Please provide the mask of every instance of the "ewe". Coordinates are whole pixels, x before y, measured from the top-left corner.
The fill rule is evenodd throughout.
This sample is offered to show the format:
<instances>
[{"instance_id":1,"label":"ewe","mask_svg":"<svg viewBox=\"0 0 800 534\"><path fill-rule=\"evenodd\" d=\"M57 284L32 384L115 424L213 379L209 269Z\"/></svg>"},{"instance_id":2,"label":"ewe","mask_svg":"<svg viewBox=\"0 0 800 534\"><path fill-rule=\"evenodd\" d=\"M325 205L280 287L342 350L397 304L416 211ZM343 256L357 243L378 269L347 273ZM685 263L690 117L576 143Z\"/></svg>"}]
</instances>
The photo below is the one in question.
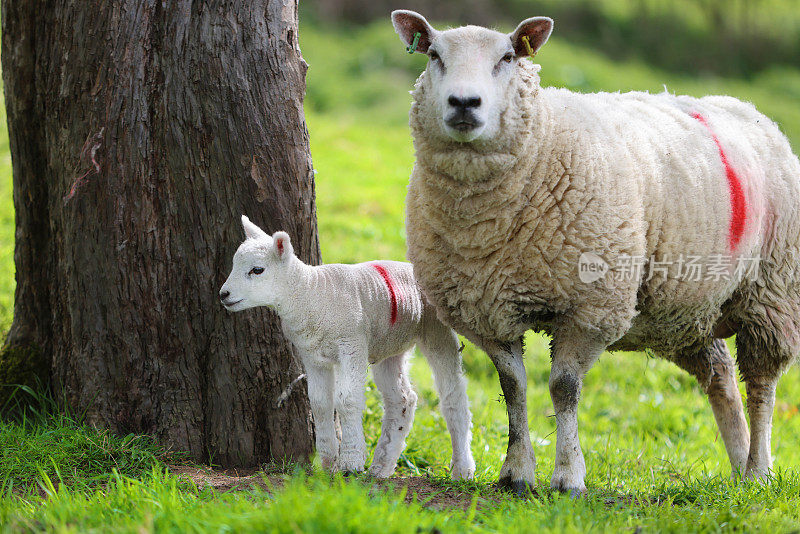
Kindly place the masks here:
<instances>
[{"instance_id":1,"label":"ewe","mask_svg":"<svg viewBox=\"0 0 800 534\"><path fill-rule=\"evenodd\" d=\"M500 482L519 493L535 482L535 459L529 436L526 408L526 377L522 359L522 335L531 328L552 335L550 389L557 422L556 462L551 487L576 493L584 491L585 466L578 439L577 406L584 375L604 350L649 348L695 375L708 396L734 470L748 478L763 477L771 469L770 436L776 382L800 349L800 280L798 250L800 246L800 164L776 125L748 104L723 96L699 98L648 93L578 94L562 89L539 87L538 66L522 59L545 44L554 23L546 17L526 19L509 35L474 26L438 31L416 12L393 11L393 25L405 43L411 45L431 58L415 86L409 118L417 156L407 195L407 252L419 284L443 321L484 349L497 367L509 415L509 442ZM738 366L747 387L751 432L749 437L731 359L723 340L736 332Z\"/></svg>"},{"instance_id":2,"label":"ewe","mask_svg":"<svg viewBox=\"0 0 800 534\"><path fill-rule=\"evenodd\" d=\"M288 234L279 231L271 237L243 215L242 222L247 238L234 255L232 271L219 293L222 303L228 311L239 311L258 306L272 306L281 319L282 329L287 339L295 346L306 372L310 402L315 424L317 450L326 469L332 471L355 472L364 470L366 450L362 421L367 365L372 364L374 380L383 397L385 413L370 472L375 477L388 477L393 473L413 421L417 397L409 382L407 366L409 354L416 343L430 364L452 443L451 476L456 479L473 478L475 466L470 449L471 417L461 365L460 345L456 334L437 320L434 310L423 299L415 282L410 264L390 261L378 261L353 265L330 264L316 267L304 264L294 253ZM342 430L341 445L337 439L334 422L334 409L339 414Z\"/></svg>"}]
</instances>

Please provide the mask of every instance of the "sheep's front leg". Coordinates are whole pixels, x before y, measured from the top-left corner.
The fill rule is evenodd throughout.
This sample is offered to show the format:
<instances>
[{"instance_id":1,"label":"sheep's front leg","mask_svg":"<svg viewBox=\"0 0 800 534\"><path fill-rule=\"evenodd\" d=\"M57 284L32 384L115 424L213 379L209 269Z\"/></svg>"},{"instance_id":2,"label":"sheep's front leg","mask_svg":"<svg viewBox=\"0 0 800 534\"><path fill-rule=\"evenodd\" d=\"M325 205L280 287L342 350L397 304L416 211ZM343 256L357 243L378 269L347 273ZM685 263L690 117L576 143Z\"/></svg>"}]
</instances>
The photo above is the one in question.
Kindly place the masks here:
<instances>
[{"instance_id":1,"label":"sheep's front leg","mask_svg":"<svg viewBox=\"0 0 800 534\"><path fill-rule=\"evenodd\" d=\"M522 340L509 345L506 350L497 350L487 351L497 370L507 409L509 424L509 433L507 455L500 472L499 486L509 489L519 496L524 496L535 484L536 461L530 439L527 415L527 380L523 360Z\"/></svg>"},{"instance_id":2,"label":"sheep's front leg","mask_svg":"<svg viewBox=\"0 0 800 534\"><path fill-rule=\"evenodd\" d=\"M307 380L310 405L314 422L317 453L325 470L331 472L335 471L339 453L339 443L337 438L334 420L334 372L331 367L307 365Z\"/></svg>"},{"instance_id":3,"label":"sheep's front leg","mask_svg":"<svg viewBox=\"0 0 800 534\"><path fill-rule=\"evenodd\" d=\"M336 410L340 419L342 434L342 438L339 451L338 468L345 473L363 472L366 460L366 446L363 429L363 414L365 407L365 390L368 360L366 347L359 343L344 343L339 350L339 362L337 380Z\"/></svg>"},{"instance_id":4,"label":"sheep's front leg","mask_svg":"<svg viewBox=\"0 0 800 534\"><path fill-rule=\"evenodd\" d=\"M552 364L549 385L557 426L556 454L554 474L551 480L551 488L577 496L584 492L586 488L584 482L586 472L585 463L580 446L578 433L577 408L581 390L583 377L605 348L605 344L595 340L589 335L577 330L571 330L554 336L551 351Z\"/></svg>"}]
</instances>

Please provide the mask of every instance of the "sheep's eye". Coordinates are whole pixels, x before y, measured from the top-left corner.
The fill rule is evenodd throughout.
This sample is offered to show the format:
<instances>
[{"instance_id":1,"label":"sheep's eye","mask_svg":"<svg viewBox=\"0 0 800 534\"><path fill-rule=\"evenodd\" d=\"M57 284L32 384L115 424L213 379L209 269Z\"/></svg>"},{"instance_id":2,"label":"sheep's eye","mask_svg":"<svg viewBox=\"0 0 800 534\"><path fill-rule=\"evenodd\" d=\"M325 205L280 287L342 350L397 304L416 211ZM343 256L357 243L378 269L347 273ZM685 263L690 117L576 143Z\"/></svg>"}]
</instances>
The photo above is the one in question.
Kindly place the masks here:
<instances>
[{"instance_id":1,"label":"sheep's eye","mask_svg":"<svg viewBox=\"0 0 800 534\"><path fill-rule=\"evenodd\" d=\"M259 275L263 273L264 272L264 268L262 267L253 267L249 272L248 274L250 275L254 274L255 275Z\"/></svg>"},{"instance_id":2,"label":"sheep's eye","mask_svg":"<svg viewBox=\"0 0 800 534\"><path fill-rule=\"evenodd\" d=\"M430 60L435 61L441 60L440 59L440 57L438 53L434 51L429 51L429 56Z\"/></svg>"},{"instance_id":3,"label":"sheep's eye","mask_svg":"<svg viewBox=\"0 0 800 534\"><path fill-rule=\"evenodd\" d=\"M509 52L502 57L502 61L509 63L511 62L513 58L513 54Z\"/></svg>"}]
</instances>

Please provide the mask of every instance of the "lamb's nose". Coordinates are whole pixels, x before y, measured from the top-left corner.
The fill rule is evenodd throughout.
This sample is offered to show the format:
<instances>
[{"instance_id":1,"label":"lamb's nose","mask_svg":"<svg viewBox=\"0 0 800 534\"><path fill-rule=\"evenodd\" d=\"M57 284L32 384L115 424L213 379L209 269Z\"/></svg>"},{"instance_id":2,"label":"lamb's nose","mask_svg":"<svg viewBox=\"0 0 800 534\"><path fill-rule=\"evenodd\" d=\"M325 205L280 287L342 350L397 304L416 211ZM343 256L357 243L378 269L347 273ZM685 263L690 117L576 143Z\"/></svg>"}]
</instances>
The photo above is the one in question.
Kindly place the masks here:
<instances>
[{"instance_id":1,"label":"lamb's nose","mask_svg":"<svg viewBox=\"0 0 800 534\"><path fill-rule=\"evenodd\" d=\"M462 98L451 95L448 99L448 103L452 106L458 108L466 109L479 107L481 104L481 98L477 96L466 97Z\"/></svg>"},{"instance_id":2,"label":"lamb's nose","mask_svg":"<svg viewBox=\"0 0 800 534\"><path fill-rule=\"evenodd\" d=\"M219 294L220 296L220 300L224 301L225 300L230 296L230 292L229 291L221 290Z\"/></svg>"}]
</instances>

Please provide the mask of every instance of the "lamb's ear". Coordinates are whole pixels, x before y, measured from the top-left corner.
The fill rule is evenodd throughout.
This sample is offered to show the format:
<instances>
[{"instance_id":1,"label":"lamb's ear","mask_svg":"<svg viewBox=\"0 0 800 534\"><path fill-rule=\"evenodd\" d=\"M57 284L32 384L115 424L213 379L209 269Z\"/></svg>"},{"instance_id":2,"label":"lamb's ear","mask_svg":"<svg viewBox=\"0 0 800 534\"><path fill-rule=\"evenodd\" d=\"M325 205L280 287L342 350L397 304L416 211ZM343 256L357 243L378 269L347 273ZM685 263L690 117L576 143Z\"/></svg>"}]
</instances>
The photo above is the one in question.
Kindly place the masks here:
<instances>
[{"instance_id":1,"label":"lamb's ear","mask_svg":"<svg viewBox=\"0 0 800 534\"><path fill-rule=\"evenodd\" d=\"M532 52L536 53L541 46L545 44L553 29L553 19L546 17L534 17L522 21L513 32L509 34L515 53L518 57L523 57L530 54L522 37L527 37Z\"/></svg>"},{"instance_id":2,"label":"lamb's ear","mask_svg":"<svg viewBox=\"0 0 800 534\"><path fill-rule=\"evenodd\" d=\"M409 47L413 44L415 34L419 31L420 35L415 51L426 54L432 42L439 32L432 27L423 16L413 11L405 10L396 10L391 13L391 17L394 28L404 43Z\"/></svg>"},{"instance_id":3,"label":"lamb's ear","mask_svg":"<svg viewBox=\"0 0 800 534\"><path fill-rule=\"evenodd\" d=\"M285 259L290 257L293 253L293 247L291 243L289 235L285 232L279 231L274 233L272 237L274 246L275 253L279 259Z\"/></svg>"},{"instance_id":4,"label":"lamb's ear","mask_svg":"<svg viewBox=\"0 0 800 534\"><path fill-rule=\"evenodd\" d=\"M250 239L260 239L264 237L268 237L268 234L259 227L250 221L248 217L242 214L242 224L246 237Z\"/></svg>"}]
</instances>

